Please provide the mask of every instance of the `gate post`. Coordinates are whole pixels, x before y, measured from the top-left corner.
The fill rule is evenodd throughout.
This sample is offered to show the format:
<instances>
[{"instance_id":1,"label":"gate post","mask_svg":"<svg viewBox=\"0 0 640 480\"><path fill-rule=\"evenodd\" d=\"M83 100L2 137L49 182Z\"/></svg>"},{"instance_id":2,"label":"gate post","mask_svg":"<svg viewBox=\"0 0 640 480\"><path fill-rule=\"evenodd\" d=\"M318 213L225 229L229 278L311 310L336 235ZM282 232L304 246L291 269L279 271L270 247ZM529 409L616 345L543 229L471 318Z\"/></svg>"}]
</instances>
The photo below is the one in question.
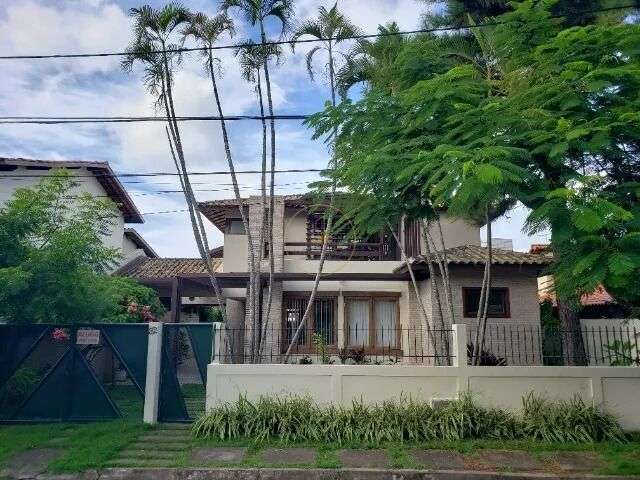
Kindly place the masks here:
<instances>
[{"instance_id":1,"label":"gate post","mask_svg":"<svg viewBox=\"0 0 640 480\"><path fill-rule=\"evenodd\" d=\"M160 389L161 367L162 350L163 330L161 322L150 322L148 326L148 346L145 391L143 418L144 423L151 424L156 424L158 419L158 410Z\"/></svg>"},{"instance_id":2,"label":"gate post","mask_svg":"<svg viewBox=\"0 0 640 480\"><path fill-rule=\"evenodd\" d=\"M223 337L225 325L221 322L214 322L212 325L212 355L211 362L216 364L223 363L223 355L225 355L223 348L223 342L225 341Z\"/></svg>"},{"instance_id":3,"label":"gate post","mask_svg":"<svg viewBox=\"0 0 640 480\"><path fill-rule=\"evenodd\" d=\"M467 357L467 326L464 324L452 324L453 336L453 367L460 367L467 366L468 362Z\"/></svg>"}]
</instances>

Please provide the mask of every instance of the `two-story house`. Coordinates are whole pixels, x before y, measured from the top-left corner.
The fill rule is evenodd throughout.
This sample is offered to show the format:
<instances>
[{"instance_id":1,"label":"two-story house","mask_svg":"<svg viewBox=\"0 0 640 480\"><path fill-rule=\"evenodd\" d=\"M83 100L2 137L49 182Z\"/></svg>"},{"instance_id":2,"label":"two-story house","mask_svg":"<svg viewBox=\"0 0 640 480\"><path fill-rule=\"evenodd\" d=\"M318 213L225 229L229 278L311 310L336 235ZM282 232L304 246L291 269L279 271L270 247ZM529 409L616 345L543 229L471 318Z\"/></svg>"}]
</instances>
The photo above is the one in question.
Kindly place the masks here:
<instances>
[{"instance_id":1,"label":"two-story house","mask_svg":"<svg viewBox=\"0 0 640 480\"><path fill-rule=\"evenodd\" d=\"M114 218L109 232L103 236L103 241L106 246L118 249L122 253L121 266L140 256L151 257L157 257L156 252L130 224L141 224L145 221L131 198L107 162L89 161L40 160L17 158L0 158L0 205L9 200L17 189L35 187L46 175L50 175L55 169L64 168L71 172L77 185L73 190L74 195L85 191L97 197L108 197L116 204L119 214Z\"/></svg>"},{"instance_id":2,"label":"two-story house","mask_svg":"<svg viewBox=\"0 0 640 480\"><path fill-rule=\"evenodd\" d=\"M331 238L317 298L304 333L298 341L295 352L314 351L313 334L320 334L331 348L364 348L366 353L397 353L412 361L433 354L427 340L425 320L399 249L390 233L382 232L376 236L357 242L346 242L339 238ZM288 345L303 315L318 266L324 223L322 216L312 212L306 198L299 196L286 196L277 198L274 214L274 231L273 248L275 264L273 309L271 313L269 333L281 350ZM547 260L539 256L500 250L494 253L495 261L489 311L492 324L504 323L538 325L540 321L537 297L537 275ZM474 323L482 281L486 250L480 246L480 226L457 219L444 217L442 221L444 244L449 264L456 322ZM247 272L247 242L235 201L215 201L200 204L201 210L224 234L223 272ZM441 329L426 266L419 223L398 225L396 233L409 257L418 280L422 304L426 307L429 326L434 330ZM246 201L250 227L257 232L260 226L259 199L253 198ZM242 293L235 290L232 295L236 302L242 302Z\"/></svg>"},{"instance_id":3,"label":"two-story house","mask_svg":"<svg viewBox=\"0 0 640 480\"><path fill-rule=\"evenodd\" d=\"M294 347L296 357L317 352L319 336L330 354L338 355L348 349L358 349L366 355L420 363L433 363L433 349L424 332L428 329L437 330L441 328L425 258L419 223L398 225L397 235L408 255L419 286L420 298L426 311L426 320L415 294L406 265L401 259L400 251L389 231L358 242L349 242L337 237L331 238L318 292L307 324ZM269 316L262 318L266 333L263 361L278 362L292 339L305 311L318 267L324 225L322 217L312 211L303 196L280 196L275 199L273 249L275 270L272 287L273 299ZM536 278L549 260L546 256L496 249L494 255L487 346L507 357L510 343L514 351L527 351L527 359L520 358L520 363L540 363L540 349L531 337L540 323ZM249 341L251 324L246 318L246 289L248 277L248 241L236 200L216 200L199 203L200 210L224 235L224 246L216 252L223 258L215 260L218 280L222 288L230 328L236 331L235 339L245 346L234 345L235 358L240 358ZM474 325L482 282L486 251L481 245L479 225L444 216L442 226L452 288L455 322ZM182 301L203 301L214 304L207 277L201 264L190 259L144 260L121 272L139 279L172 297L172 320L178 322ZM252 232L257 233L261 227L260 197L252 197L242 201ZM261 307L264 314L268 277L268 258L262 263L262 293ZM162 273L162 263L175 274ZM521 334L517 326L528 326Z\"/></svg>"}]
</instances>

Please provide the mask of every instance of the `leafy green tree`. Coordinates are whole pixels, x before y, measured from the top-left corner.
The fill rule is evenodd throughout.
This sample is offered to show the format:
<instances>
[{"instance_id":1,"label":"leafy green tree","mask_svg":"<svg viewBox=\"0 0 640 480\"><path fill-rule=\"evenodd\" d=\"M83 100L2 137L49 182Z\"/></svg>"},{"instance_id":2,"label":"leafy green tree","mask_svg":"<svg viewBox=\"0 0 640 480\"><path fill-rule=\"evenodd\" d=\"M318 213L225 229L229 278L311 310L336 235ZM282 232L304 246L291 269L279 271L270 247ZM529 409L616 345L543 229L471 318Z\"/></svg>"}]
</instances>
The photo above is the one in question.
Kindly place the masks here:
<instances>
[{"instance_id":1,"label":"leafy green tree","mask_svg":"<svg viewBox=\"0 0 640 480\"><path fill-rule=\"evenodd\" d=\"M117 210L110 200L96 198L87 193L76 193L78 185L67 171L55 170L50 178L45 178L36 187L18 189L10 200L0 208L0 318L11 323L77 323L141 321L140 317L126 315L126 307L134 302L153 316L161 314L163 309L154 291L133 281L109 276L108 272L115 267L121 252L105 245L104 237L111 233Z\"/></svg>"},{"instance_id":2,"label":"leafy green tree","mask_svg":"<svg viewBox=\"0 0 640 480\"><path fill-rule=\"evenodd\" d=\"M335 174L341 186L357 195L374 195L382 211L400 208L405 214L416 214L414 195L420 206L439 201L440 192L455 192L445 208L450 208L458 196L465 214L474 218L473 196L463 197L459 182L465 177L481 187L482 179L509 179L519 170L527 173L505 190L492 190L492 210L498 212L518 201L533 210L532 225L551 228L552 247L557 259L551 270L559 282L562 304L575 305L584 291L599 282L616 293L618 299L638 305L632 282L637 273L637 259L624 253L631 249L638 229L639 136L640 26L632 24L602 24L563 29L562 21L553 17L550 4L542 2L522 2L496 20L510 20L491 29L493 47L488 50L478 40L475 46L465 39L469 52L441 49L452 65L440 73L430 72L395 93L372 84L359 102L346 101L313 117L309 122L319 136L340 128L336 149L339 160ZM576 313L567 308L561 319L564 330L575 333L580 326ZM510 166L500 173L477 162L478 158L504 161ZM375 216L375 202L369 212L366 203L355 218L360 221ZM420 36L403 48L423 41L443 46L443 39L431 39ZM399 54L393 68L411 70L412 64L401 65L407 58ZM581 264L580 260L592 248L599 250ZM579 278L572 269L577 265L585 269ZM600 268L601 261L614 267ZM553 201L554 207L543 208ZM453 183L442 182L448 177Z\"/></svg>"}]
</instances>

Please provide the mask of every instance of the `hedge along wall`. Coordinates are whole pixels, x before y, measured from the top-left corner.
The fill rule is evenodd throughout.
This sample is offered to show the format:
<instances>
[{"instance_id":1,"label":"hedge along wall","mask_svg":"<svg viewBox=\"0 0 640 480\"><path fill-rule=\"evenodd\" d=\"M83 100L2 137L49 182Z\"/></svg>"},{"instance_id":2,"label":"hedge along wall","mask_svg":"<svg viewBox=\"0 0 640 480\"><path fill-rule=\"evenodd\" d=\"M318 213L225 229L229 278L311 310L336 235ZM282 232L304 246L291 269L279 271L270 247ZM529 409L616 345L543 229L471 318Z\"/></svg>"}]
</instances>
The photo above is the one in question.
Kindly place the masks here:
<instances>
[{"instance_id":1,"label":"hedge along wall","mask_svg":"<svg viewBox=\"0 0 640 480\"><path fill-rule=\"evenodd\" d=\"M243 365L209 364L208 371L206 409L211 409L220 403L236 401L241 393L254 400L262 396L296 395L310 397L320 404L330 403L348 405L354 400L362 400L366 403L375 403L390 399L399 400L401 396L424 400L457 398L460 393L470 391L479 404L517 411L521 408L523 396L530 392L554 400L567 400L577 395L619 418L622 428L640 431L640 367L472 367L464 365L448 367L352 365Z\"/></svg>"}]
</instances>

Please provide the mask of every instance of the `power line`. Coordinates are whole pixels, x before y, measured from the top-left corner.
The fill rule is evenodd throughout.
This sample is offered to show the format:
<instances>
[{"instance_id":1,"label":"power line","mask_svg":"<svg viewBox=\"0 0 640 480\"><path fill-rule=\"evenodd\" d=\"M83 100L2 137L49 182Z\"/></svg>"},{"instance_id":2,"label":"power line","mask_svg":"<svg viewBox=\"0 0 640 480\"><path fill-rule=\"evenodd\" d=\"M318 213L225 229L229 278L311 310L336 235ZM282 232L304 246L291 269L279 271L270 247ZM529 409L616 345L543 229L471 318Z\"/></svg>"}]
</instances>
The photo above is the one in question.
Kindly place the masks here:
<instances>
[{"instance_id":1,"label":"power line","mask_svg":"<svg viewBox=\"0 0 640 480\"><path fill-rule=\"evenodd\" d=\"M8 116L6 117L0 117L0 124L39 124L43 125L66 124L107 123L124 123L147 122L164 122L170 120L164 116L153 117L149 116L131 117L124 116L120 117L50 117ZM218 116L180 116L175 118L178 122L199 121L217 121L270 120L306 120L310 116L305 114L283 114L279 115L244 115Z\"/></svg>"},{"instance_id":2,"label":"power line","mask_svg":"<svg viewBox=\"0 0 640 480\"><path fill-rule=\"evenodd\" d=\"M300 39L294 41L286 40L271 41L262 43L249 43L245 42L209 47L184 47L173 49L156 50L151 52L145 51L146 54L182 53L202 51L261 47L265 45L288 45L319 42L336 40L336 37L322 37L324 38ZM381 32L373 34L367 34L348 36L340 39L359 40L392 36L444 32L503 25L513 23L528 23L521 20L506 20L489 22L473 25L428 28L396 32ZM113 52L70 54L26 55L14 55L0 56L0 60L22 60L78 58L124 56L143 52L129 51L120 52ZM579 12L583 14L597 13L638 8L638 3L628 5L607 7ZM564 18L564 15L549 15L549 18Z\"/></svg>"},{"instance_id":3,"label":"power line","mask_svg":"<svg viewBox=\"0 0 640 480\"><path fill-rule=\"evenodd\" d=\"M179 176L178 172L159 172L137 173L128 172L126 173L100 173L96 172L95 174L80 174L71 176L55 174L21 174L9 175L3 178L69 178L72 180L79 178L112 177L124 178L133 177L152 177L175 176ZM329 171L326 169L317 169L310 168L306 169L281 169L273 170L273 174L290 173L298 173L321 172ZM220 171L187 172L189 176L226 175L230 175L230 171L226 170ZM262 174L263 170L236 170L234 174ZM271 169L263 172L267 174L272 173ZM64 164L59 167L64 169Z\"/></svg>"}]
</instances>

